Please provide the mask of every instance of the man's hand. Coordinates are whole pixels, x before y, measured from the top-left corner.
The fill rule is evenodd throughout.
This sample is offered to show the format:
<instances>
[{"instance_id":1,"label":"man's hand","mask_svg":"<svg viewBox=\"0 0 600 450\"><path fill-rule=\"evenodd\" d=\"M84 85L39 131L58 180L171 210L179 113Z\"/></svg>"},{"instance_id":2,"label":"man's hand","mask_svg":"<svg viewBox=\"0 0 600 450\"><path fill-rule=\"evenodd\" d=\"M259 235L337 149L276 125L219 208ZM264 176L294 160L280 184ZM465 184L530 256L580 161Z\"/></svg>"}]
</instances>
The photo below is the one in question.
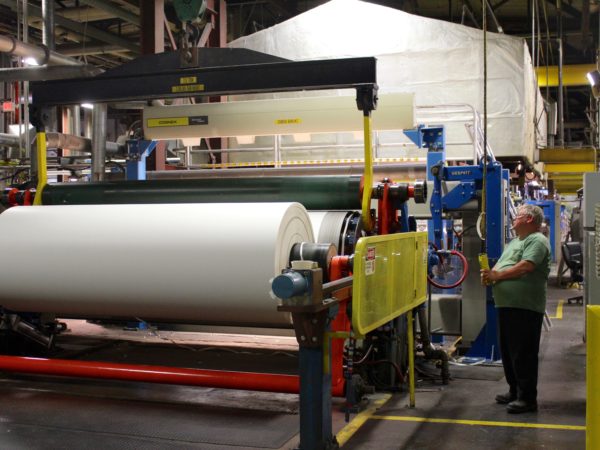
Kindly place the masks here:
<instances>
[{"instance_id":1,"label":"man's hand","mask_svg":"<svg viewBox=\"0 0 600 450\"><path fill-rule=\"evenodd\" d=\"M498 279L498 272L494 270L486 269L481 269L480 272L481 281L482 285L491 285L495 283Z\"/></svg>"},{"instance_id":2,"label":"man's hand","mask_svg":"<svg viewBox=\"0 0 600 450\"><path fill-rule=\"evenodd\" d=\"M521 278L522 276L535 270L535 265L531 261L525 260L521 260L516 265L501 271L480 269L481 281L483 285L492 285L499 281L515 279Z\"/></svg>"}]
</instances>

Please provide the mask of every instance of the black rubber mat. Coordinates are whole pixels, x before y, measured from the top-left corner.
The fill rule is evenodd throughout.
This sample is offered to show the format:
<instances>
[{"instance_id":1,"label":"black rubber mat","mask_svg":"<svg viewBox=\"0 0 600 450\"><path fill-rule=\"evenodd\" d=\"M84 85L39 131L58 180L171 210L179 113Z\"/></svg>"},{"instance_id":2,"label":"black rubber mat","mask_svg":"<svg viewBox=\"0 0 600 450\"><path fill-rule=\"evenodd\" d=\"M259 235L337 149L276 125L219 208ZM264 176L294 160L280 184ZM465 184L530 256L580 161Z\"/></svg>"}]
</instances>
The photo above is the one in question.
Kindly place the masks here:
<instances>
[{"instance_id":1,"label":"black rubber mat","mask_svg":"<svg viewBox=\"0 0 600 450\"><path fill-rule=\"evenodd\" d=\"M297 415L200 406L73 396L0 386L2 401L0 417L0 448L20 449L77 448L221 448L280 448L298 432L299 420Z\"/></svg>"}]
</instances>

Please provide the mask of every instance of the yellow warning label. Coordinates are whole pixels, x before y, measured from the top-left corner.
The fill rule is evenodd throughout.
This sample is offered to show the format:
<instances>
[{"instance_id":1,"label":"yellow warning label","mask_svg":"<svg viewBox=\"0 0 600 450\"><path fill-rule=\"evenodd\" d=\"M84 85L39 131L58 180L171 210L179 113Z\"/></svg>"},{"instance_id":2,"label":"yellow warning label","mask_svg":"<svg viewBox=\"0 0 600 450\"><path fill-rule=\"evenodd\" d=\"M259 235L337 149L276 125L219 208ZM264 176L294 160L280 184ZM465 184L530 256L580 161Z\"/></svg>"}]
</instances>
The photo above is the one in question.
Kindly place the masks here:
<instances>
[{"instance_id":1,"label":"yellow warning label","mask_svg":"<svg viewBox=\"0 0 600 450\"><path fill-rule=\"evenodd\" d=\"M172 93L180 93L197 92L204 91L205 87L204 84L188 84L186 85L176 86L172 86Z\"/></svg>"},{"instance_id":2,"label":"yellow warning label","mask_svg":"<svg viewBox=\"0 0 600 450\"><path fill-rule=\"evenodd\" d=\"M147 119L147 128L158 127L182 126L189 126L189 117L173 117L171 118L167 118Z\"/></svg>"},{"instance_id":3,"label":"yellow warning label","mask_svg":"<svg viewBox=\"0 0 600 450\"><path fill-rule=\"evenodd\" d=\"M197 77L193 76L191 77L181 77L180 79L180 83L181 85L192 84L197 83Z\"/></svg>"},{"instance_id":4,"label":"yellow warning label","mask_svg":"<svg viewBox=\"0 0 600 450\"><path fill-rule=\"evenodd\" d=\"M300 124L301 123L301 119L299 118L290 118L286 119L279 119L275 120L275 124L278 125L296 124Z\"/></svg>"}]
</instances>

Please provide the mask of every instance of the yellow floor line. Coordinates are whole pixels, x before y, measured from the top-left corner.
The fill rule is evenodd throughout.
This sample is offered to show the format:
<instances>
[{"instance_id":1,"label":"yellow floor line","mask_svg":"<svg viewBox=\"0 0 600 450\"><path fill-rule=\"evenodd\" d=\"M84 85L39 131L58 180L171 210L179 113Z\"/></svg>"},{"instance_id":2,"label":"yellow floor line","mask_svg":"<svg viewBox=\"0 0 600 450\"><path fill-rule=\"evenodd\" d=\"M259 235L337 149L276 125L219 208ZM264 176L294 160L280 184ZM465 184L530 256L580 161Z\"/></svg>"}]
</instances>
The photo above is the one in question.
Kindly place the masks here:
<instances>
[{"instance_id":1,"label":"yellow floor line","mask_svg":"<svg viewBox=\"0 0 600 450\"><path fill-rule=\"evenodd\" d=\"M549 316L550 319L556 319L561 320L563 317L563 308L564 300L560 299L557 306L556 315L554 316Z\"/></svg>"},{"instance_id":2,"label":"yellow floor line","mask_svg":"<svg viewBox=\"0 0 600 450\"><path fill-rule=\"evenodd\" d=\"M382 397L372 401L372 404L368 408L356 415L356 417L341 430L337 433L336 438L341 448L351 437L368 419L372 417L376 410L384 405L392 396L391 394L384 394Z\"/></svg>"},{"instance_id":3,"label":"yellow floor line","mask_svg":"<svg viewBox=\"0 0 600 450\"><path fill-rule=\"evenodd\" d=\"M465 425L505 427L526 428L548 429L561 430L585 431L586 427L584 426L549 424L526 423L514 422L486 421L468 420L443 419L433 418L412 417L408 416L385 416L371 415L369 419L415 422L440 423L456 424Z\"/></svg>"}]
</instances>

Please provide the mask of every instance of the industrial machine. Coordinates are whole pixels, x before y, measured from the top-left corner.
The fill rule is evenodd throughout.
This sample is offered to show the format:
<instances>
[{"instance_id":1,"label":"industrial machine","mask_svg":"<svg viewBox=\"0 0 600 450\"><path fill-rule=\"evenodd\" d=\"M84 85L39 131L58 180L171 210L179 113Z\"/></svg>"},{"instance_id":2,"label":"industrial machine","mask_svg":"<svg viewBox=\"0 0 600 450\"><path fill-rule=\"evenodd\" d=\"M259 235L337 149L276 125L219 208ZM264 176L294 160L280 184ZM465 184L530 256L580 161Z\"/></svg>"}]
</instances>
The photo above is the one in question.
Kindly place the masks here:
<instances>
[{"instance_id":1,"label":"industrial machine","mask_svg":"<svg viewBox=\"0 0 600 450\"><path fill-rule=\"evenodd\" d=\"M331 428L330 395L346 396L349 414L365 392L363 376L372 370L354 366L356 357L371 362L383 384L396 385L404 378L404 359L412 360L413 311L426 300L427 240L425 233L416 233L407 208L409 198L420 204L427 198L427 186L424 182L396 183L387 178L374 182L371 149L371 115L378 105L374 58L292 62L242 50L197 49L175 54L150 55L93 78L33 84L38 149L37 186L5 191L4 203L9 206L32 204L37 208L12 208L0 216L0 229L16 255L15 271L4 272L1 296L3 334L19 334L48 348L63 327L56 317L128 319L139 317L154 322L217 324L294 328L300 348L300 376L232 373L194 369L127 367L126 374L118 364L71 362L0 357L1 370L178 383L300 393L301 449L335 448L336 444ZM180 97L308 90L330 88L355 88L356 103L364 118L364 176L323 176L145 181L144 161L155 146L154 140L130 140L128 146L130 181L48 185L45 178L45 122L48 106L83 102L131 101ZM145 118L146 132L188 133L202 137L214 137L212 114L203 112L207 105L198 105L198 109L170 110L168 116ZM56 234L68 228L69 251L55 271L49 243ZM285 127L310 123L286 108L267 121ZM163 230L177 228L181 236L157 247L155 237ZM405 100L395 96L388 109L392 115L407 108ZM162 282L163 267L178 267L171 284ZM272 290L282 301L278 309L269 294L269 280L282 271L273 281ZM26 266L35 284L22 282L20 267ZM347 111L347 103L335 105L335 110ZM414 381L411 377L411 400L414 404ZM393 120L385 127L404 127ZM114 259L113 248L124 250ZM211 255L206 262L197 255ZM90 257L84 265L79 258ZM359 337L365 346L357 347Z\"/></svg>"},{"instance_id":2,"label":"industrial machine","mask_svg":"<svg viewBox=\"0 0 600 450\"><path fill-rule=\"evenodd\" d=\"M554 200L528 200L527 203L536 205L541 208L544 214L544 221L548 228L548 237L551 247L552 262L559 262L561 258L560 246L561 244L561 208L560 203Z\"/></svg>"},{"instance_id":3,"label":"industrial machine","mask_svg":"<svg viewBox=\"0 0 600 450\"><path fill-rule=\"evenodd\" d=\"M410 136L418 146L428 150L427 158L428 178L431 187L428 202L430 207L429 238L436 250L445 250L448 255L453 251L454 236L445 234L448 228L452 230L452 221L460 219L462 223L460 262L463 272L458 282L436 286L451 290L461 284L460 296L451 291L449 295L443 292L430 302L431 327L437 334L460 335L468 356L493 360L499 358L496 328L496 318L491 289L481 286L478 270L468 271L468 267L479 267L478 258L479 253L487 253L491 267L501 255L507 230L505 219L509 199L508 194L509 173L491 156L479 158L478 165L447 166L445 155L445 136L443 127L428 126L419 128Z\"/></svg>"},{"instance_id":4,"label":"industrial machine","mask_svg":"<svg viewBox=\"0 0 600 450\"><path fill-rule=\"evenodd\" d=\"M598 230L598 220L596 210L597 206L600 202L600 174L596 173L585 173L584 178L582 210L583 232L583 247L585 254L583 255L584 301L586 305L597 305L600 301L599 297L595 294L600 287L598 274L600 265L597 257L598 251L598 237L600 234Z\"/></svg>"}]
</instances>

